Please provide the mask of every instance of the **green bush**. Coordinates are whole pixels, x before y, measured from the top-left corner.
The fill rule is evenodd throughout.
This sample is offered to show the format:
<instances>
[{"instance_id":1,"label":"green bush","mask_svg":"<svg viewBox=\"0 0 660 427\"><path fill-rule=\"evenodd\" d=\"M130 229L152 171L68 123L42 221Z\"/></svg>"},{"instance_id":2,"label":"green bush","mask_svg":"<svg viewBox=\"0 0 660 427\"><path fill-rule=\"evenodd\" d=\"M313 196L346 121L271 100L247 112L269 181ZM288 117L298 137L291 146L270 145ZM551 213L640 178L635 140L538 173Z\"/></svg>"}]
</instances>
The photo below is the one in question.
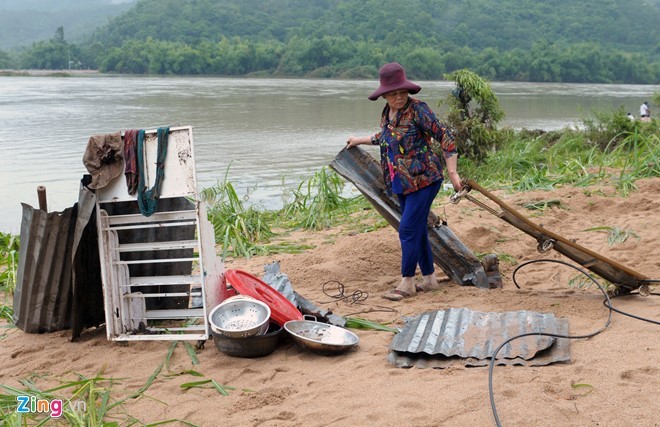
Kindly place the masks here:
<instances>
[{"instance_id":1,"label":"green bush","mask_svg":"<svg viewBox=\"0 0 660 427\"><path fill-rule=\"evenodd\" d=\"M13 294L16 284L16 277L19 259L20 245L20 240L18 236L0 232L0 290Z\"/></svg>"}]
</instances>

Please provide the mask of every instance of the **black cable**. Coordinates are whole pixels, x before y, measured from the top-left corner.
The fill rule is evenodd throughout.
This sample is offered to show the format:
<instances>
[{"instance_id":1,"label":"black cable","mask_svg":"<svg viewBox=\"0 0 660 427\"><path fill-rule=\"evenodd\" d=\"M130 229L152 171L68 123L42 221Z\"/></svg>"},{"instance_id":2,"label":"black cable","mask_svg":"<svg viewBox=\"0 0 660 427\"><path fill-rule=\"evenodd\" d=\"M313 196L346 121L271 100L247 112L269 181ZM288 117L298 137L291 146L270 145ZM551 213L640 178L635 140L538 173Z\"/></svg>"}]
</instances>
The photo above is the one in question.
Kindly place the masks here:
<instances>
[{"instance_id":1,"label":"black cable","mask_svg":"<svg viewBox=\"0 0 660 427\"><path fill-rule=\"evenodd\" d=\"M359 303L366 300L369 296L368 292L357 290L352 293L348 295L345 294L345 286L340 282L336 280L330 280L322 283L322 290L325 295L334 299L331 301L320 303L325 304L331 302L346 300L350 304ZM336 293L329 293L328 288L333 283L336 287Z\"/></svg>"},{"instance_id":2,"label":"black cable","mask_svg":"<svg viewBox=\"0 0 660 427\"><path fill-rule=\"evenodd\" d=\"M356 304L361 305L365 305L363 301L366 301L369 295L367 291L357 290L349 294L345 294L345 288L344 284L336 280L330 280L322 283L322 290L324 294L333 299L330 301L322 302L319 304L326 304L339 301L345 301L350 305ZM346 317L356 314L360 314L368 312L396 312L396 310L390 307L375 305L371 307L378 307L376 308L372 308L367 311L362 311L343 315ZM335 292L331 293L329 289L330 285L335 285Z\"/></svg>"},{"instance_id":3,"label":"black cable","mask_svg":"<svg viewBox=\"0 0 660 427\"><path fill-rule=\"evenodd\" d=\"M609 308L607 321L601 328L594 332L583 335L564 335L540 332L532 332L518 335L510 338L505 341L496 349L491 357L489 365L488 379L489 383L489 397L494 418L497 426L501 427L501 423L498 415L494 398L493 387L493 372L496 360L496 356L503 347L510 342L516 339L531 335L546 336L555 338L576 339L590 338L597 335L605 330L611 322L612 314L613 309ZM540 259L525 262L518 266L514 271L512 275L512 279L516 287L520 288L515 279L516 272L525 266L535 263L544 262L551 262L565 265L578 271L594 282L605 297L611 307L611 303L610 299L604 288L587 272L580 268L561 260L547 259Z\"/></svg>"},{"instance_id":4,"label":"black cable","mask_svg":"<svg viewBox=\"0 0 660 427\"><path fill-rule=\"evenodd\" d=\"M605 299L602 304L609 309L614 311L618 313L632 318L643 321L658 325L660 325L660 321L655 320L642 317L623 311L612 306L611 303L609 306ZM639 292L633 292L626 294L618 295L611 298L618 298L630 295L639 295ZM649 293L648 295L660 296L660 293Z\"/></svg>"}]
</instances>

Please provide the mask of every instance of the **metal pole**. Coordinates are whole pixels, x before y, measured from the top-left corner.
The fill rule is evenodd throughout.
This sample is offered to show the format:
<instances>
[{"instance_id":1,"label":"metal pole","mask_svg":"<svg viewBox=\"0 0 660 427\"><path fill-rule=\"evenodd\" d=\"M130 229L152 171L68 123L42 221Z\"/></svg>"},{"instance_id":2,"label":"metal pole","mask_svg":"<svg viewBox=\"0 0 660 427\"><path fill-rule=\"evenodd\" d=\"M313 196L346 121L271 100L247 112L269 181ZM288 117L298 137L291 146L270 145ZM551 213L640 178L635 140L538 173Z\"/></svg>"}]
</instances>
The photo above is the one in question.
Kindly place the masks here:
<instances>
[{"instance_id":1,"label":"metal pole","mask_svg":"<svg viewBox=\"0 0 660 427\"><path fill-rule=\"evenodd\" d=\"M46 190L45 186L41 185L37 187L37 191L39 204L39 209L44 211L47 212L47 199Z\"/></svg>"}]
</instances>

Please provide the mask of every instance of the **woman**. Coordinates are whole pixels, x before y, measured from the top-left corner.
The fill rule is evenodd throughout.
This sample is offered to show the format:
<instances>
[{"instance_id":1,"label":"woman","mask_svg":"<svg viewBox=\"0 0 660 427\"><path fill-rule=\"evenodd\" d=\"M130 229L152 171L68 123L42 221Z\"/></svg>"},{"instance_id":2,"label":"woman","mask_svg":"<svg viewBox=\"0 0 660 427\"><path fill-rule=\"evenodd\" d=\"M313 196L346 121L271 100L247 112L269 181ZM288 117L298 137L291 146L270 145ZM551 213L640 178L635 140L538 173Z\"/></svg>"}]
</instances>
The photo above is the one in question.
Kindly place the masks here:
<instances>
[{"instance_id":1,"label":"woman","mask_svg":"<svg viewBox=\"0 0 660 427\"><path fill-rule=\"evenodd\" d=\"M399 228L399 236L402 250L401 273L401 283L392 291L382 296L394 302L414 295L419 291L426 291L438 288L434 270L433 256L428 236L427 220L432 203L440 188L443 180L443 168L441 160L433 151L430 144L432 138L441 143L449 177L455 191L461 190L461 181L456 169L456 150L453 137L447 127L440 122L428 105L409 96L420 91L421 87L407 80L404 68L399 63L387 63L379 71L380 87L368 97L372 102L382 96L386 101L381 118L381 130L374 135L360 137L350 136L347 141L347 148L362 144L380 144L381 164L387 191L398 196L402 213ZM418 264L423 277L422 286L416 286L413 279Z\"/></svg>"}]
</instances>

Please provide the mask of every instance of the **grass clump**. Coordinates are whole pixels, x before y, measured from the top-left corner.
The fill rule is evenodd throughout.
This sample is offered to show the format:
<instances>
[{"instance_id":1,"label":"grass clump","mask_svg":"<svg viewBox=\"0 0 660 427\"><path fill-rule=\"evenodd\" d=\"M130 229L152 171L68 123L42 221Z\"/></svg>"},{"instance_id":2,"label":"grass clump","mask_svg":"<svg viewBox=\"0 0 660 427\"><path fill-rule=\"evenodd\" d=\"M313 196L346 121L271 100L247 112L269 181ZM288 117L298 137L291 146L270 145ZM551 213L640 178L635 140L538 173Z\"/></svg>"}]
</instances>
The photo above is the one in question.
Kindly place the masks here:
<instances>
[{"instance_id":1,"label":"grass clump","mask_svg":"<svg viewBox=\"0 0 660 427\"><path fill-rule=\"evenodd\" d=\"M624 196L636 189L634 182L640 178L660 177L660 134L656 121L649 123L631 122L621 110L609 113L596 113L595 118L585 119L584 130L568 129L553 132L503 129L493 131L499 133L502 143L482 162L463 157L459 159L459 170L462 176L471 178L488 188L501 188L513 191L526 191L534 189L550 190L561 185L587 186L600 182L613 182L620 194Z\"/></svg>"},{"instance_id":2,"label":"grass clump","mask_svg":"<svg viewBox=\"0 0 660 427\"><path fill-rule=\"evenodd\" d=\"M6 233L0 232L0 290L12 295L16 286L18 262L19 260L20 244L20 240L19 236L13 235Z\"/></svg>"},{"instance_id":3,"label":"grass clump","mask_svg":"<svg viewBox=\"0 0 660 427\"><path fill-rule=\"evenodd\" d=\"M226 180L201 192L202 200L209 204L208 217L214 228L216 243L222 247L222 256L245 257L278 253L298 253L313 248L313 245L297 242L286 241L286 235L291 231L297 229L318 231L342 223L346 223L352 214L369 210L369 203L362 197L347 198L342 195L345 183L341 177L333 172L328 172L326 168L322 168L310 178L301 182L296 189L292 190L292 201L285 204L283 208L277 211L259 210L252 206L246 207L231 183ZM350 224L355 228L365 232L378 227L371 223L366 225L358 218Z\"/></svg>"},{"instance_id":4,"label":"grass clump","mask_svg":"<svg viewBox=\"0 0 660 427\"><path fill-rule=\"evenodd\" d=\"M20 240L18 236L0 232L0 293L2 293L2 300L0 300L0 318L6 321L9 325L2 329L6 329L13 326L13 311L11 297L14 293L17 282L17 272L19 260L20 246ZM0 339L6 338L6 333L0 333Z\"/></svg>"},{"instance_id":5,"label":"grass clump","mask_svg":"<svg viewBox=\"0 0 660 427\"><path fill-rule=\"evenodd\" d=\"M566 209L566 207L562 204L560 200L556 199L550 199L546 200L540 200L540 201L524 203L522 206L526 209L531 210L544 211L549 208L556 207L562 209Z\"/></svg>"},{"instance_id":6,"label":"grass clump","mask_svg":"<svg viewBox=\"0 0 660 427\"><path fill-rule=\"evenodd\" d=\"M640 238L634 231L626 229L622 229L618 227L614 226L599 226L597 227L593 227L583 230L586 231L592 231L599 232L607 234L608 245L612 246L616 244L621 244L627 241L629 237Z\"/></svg>"},{"instance_id":7,"label":"grass clump","mask_svg":"<svg viewBox=\"0 0 660 427\"><path fill-rule=\"evenodd\" d=\"M131 426L151 426L171 424L195 426L195 424L179 419L172 419L150 423L145 423L125 411L124 404L131 400L145 397L166 405L163 401L150 397L145 394L161 374L163 368L169 369L169 362L179 341L174 341L169 347L166 357L156 368L142 387L120 398L115 397L113 387L121 382L111 377L106 377L102 368L94 377L88 378L77 373L75 380L62 381L58 386L43 390L35 383L34 378L43 376L33 374L30 378L19 380L23 389L0 384L0 425L10 427L36 426L47 425L82 427ZM62 404L58 407L51 406L46 410L18 412L19 399L26 397L51 402L57 400ZM204 376L196 371L186 370L181 373L166 375L168 377L183 375ZM191 352L190 344L184 341L193 365L198 363L197 358Z\"/></svg>"},{"instance_id":8,"label":"grass clump","mask_svg":"<svg viewBox=\"0 0 660 427\"><path fill-rule=\"evenodd\" d=\"M201 194L203 201L210 205L208 212L208 217L214 228L216 243L222 246L222 258L225 259L229 255L239 257L249 257L258 252L256 244L269 240L274 234L269 225L264 214L253 207L245 207L242 200L237 194L232 184L225 177L224 181L213 187L204 189Z\"/></svg>"},{"instance_id":9,"label":"grass clump","mask_svg":"<svg viewBox=\"0 0 660 427\"><path fill-rule=\"evenodd\" d=\"M111 378L105 378L100 371L96 376L89 378L80 375L77 380L67 381L57 387L41 390L36 383L29 379L24 379L19 382L26 388L22 389L0 384L0 420L3 426L55 425L80 427L115 426L123 425L138 425L140 420L116 410L126 399L114 401L111 396L113 386L116 382ZM49 411L27 412L17 412L19 396L25 396L48 402L58 401L62 403L59 408L51 406ZM58 394L66 390L71 397L66 397Z\"/></svg>"},{"instance_id":10,"label":"grass clump","mask_svg":"<svg viewBox=\"0 0 660 427\"><path fill-rule=\"evenodd\" d=\"M320 230L335 225L339 219L344 218L350 213L355 211L354 205L359 204L354 198L346 198L341 195L345 183L343 179L334 172L327 173L327 168L323 167L309 179L300 183L297 189L293 191L293 200L282 209L283 217L287 219L292 226L308 230Z\"/></svg>"}]
</instances>

